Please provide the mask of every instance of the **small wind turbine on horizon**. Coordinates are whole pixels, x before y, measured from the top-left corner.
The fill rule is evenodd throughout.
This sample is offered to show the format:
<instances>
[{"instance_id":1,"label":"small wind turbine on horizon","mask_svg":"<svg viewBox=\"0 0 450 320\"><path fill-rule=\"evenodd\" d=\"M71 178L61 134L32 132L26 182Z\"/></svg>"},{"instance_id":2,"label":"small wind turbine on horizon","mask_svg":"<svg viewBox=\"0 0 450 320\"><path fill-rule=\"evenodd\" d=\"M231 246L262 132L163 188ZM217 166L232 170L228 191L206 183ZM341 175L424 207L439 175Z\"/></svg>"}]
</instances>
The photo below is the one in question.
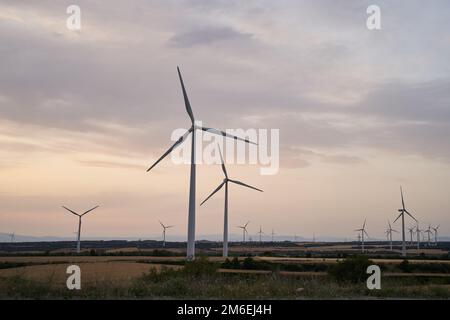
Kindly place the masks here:
<instances>
[{"instance_id":1,"label":"small wind turbine on horizon","mask_svg":"<svg viewBox=\"0 0 450 320\"><path fill-rule=\"evenodd\" d=\"M78 230L77 243L77 253L80 253L80 240L81 232L82 218L83 216L99 207L98 205L88 210L81 214L79 214L76 212L64 206L61 207L75 215L79 218Z\"/></svg>"},{"instance_id":2,"label":"small wind turbine on horizon","mask_svg":"<svg viewBox=\"0 0 450 320\"><path fill-rule=\"evenodd\" d=\"M414 231L415 227L410 227L409 226L408 231L410 235L410 244L412 247L413 243L413 239Z\"/></svg>"},{"instance_id":3,"label":"small wind turbine on horizon","mask_svg":"<svg viewBox=\"0 0 450 320\"><path fill-rule=\"evenodd\" d=\"M10 242L13 243L15 239L15 232L12 232L14 233L9 234L10 238Z\"/></svg>"},{"instance_id":4,"label":"small wind turbine on horizon","mask_svg":"<svg viewBox=\"0 0 450 320\"><path fill-rule=\"evenodd\" d=\"M392 228L390 224L390 222L388 219L388 230L387 228L386 233L389 239L390 243L390 251L393 251L393 245L392 236L392 232L394 232L398 233L399 232L393 229Z\"/></svg>"},{"instance_id":5,"label":"small wind turbine on horizon","mask_svg":"<svg viewBox=\"0 0 450 320\"><path fill-rule=\"evenodd\" d=\"M365 250L365 240L364 235L366 235L369 239L369 236L366 231L365 228L366 223L366 219L365 218L363 225L361 229L357 229L354 231L360 232L359 238L361 241L361 248L363 254Z\"/></svg>"},{"instance_id":6,"label":"small wind turbine on horizon","mask_svg":"<svg viewBox=\"0 0 450 320\"><path fill-rule=\"evenodd\" d=\"M230 179L228 176L220 147L219 145L218 148L221 160L221 165L224 176L223 182L199 205L201 206L216 193L225 185L225 192L224 215L224 221L223 242L223 257L228 257L228 183L230 182L242 186L261 192L263 192L262 190L249 185L244 183L240 181Z\"/></svg>"},{"instance_id":7,"label":"small wind turbine on horizon","mask_svg":"<svg viewBox=\"0 0 450 320\"><path fill-rule=\"evenodd\" d=\"M272 244L274 241L274 235L276 235L276 232L275 234L274 229L272 229L271 236L271 240Z\"/></svg>"},{"instance_id":8,"label":"small wind turbine on horizon","mask_svg":"<svg viewBox=\"0 0 450 320\"><path fill-rule=\"evenodd\" d=\"M177 147L183 143L192 132L191 141L191 153L190 176L189 208L188 213L188 228L187 251L187 260L195 260L195 222L196 216L195 212L196 208L196 152L195 135L197 130L201 130L207 132L242 141L248 143L257 144L252 142L213 128L202 127L196 124L194 116L183 81L179 67L177 67L178 74L183 94L185 106L186 110L191 121L191 126L184 135L179 138L146 172L148 172L154 167Z\"/></svg>"},{"instance_id":9,"label":"small wind turbine on horizon","mask_svg":"<svg viewBox=\"0 0 450 320\"><path fill-rule=\"evenodd\" d=\"M438 226L434 227L431 228L434 230L435 242L434 240L436 246L438 242L438 230L440 226L439 224Z\"/></svg>"},{"instance_id":10,"label":"small wind turbine on horizon","mask_svg":"<svg viewBox=\"0 0 450 320\"><path fill-rule=\"evenodd\" d=\"M431 230L431 226L429 223L428 229L425 230L425 233L427 233L428 245L429 247L431 244L431 238L430 234L434 233Z\"/></svg>"},{"instance_id":11,"label":"small wind turbine on horizon","mask_svg":"<svg viewBox=\"0 0 450 320\"><path fill-rule=\"evenodd\" d=\"M250 221L248 221L245 225L241 226L237 226L237 227L242 229L243 231L243 243L245 243L245 235L248 234L247 227Z\"/></svg>"},{"instance_id":12,"label":"small wind turbine on horizon","mask_svg":"<svg viewBox=\"0 0 450 320\"><path fill-rule=\"evenodd\" d=\"M420 249L420 237L422 230L420 230L418 221L416 227L417 246L417 252L419 255L420 251L419 251Z\"/></svg>"},{"instance_id":13,"label":"small wind turbine on horizon","mask_svg":"<svg viewBox=\"0 0 450 320\"><path fill-rule=\"evenodd\" d=\"M168 229L174 227L173 225L169 226L165 226L160 220L159 222L163 229L163 247L165 247L166 243L166 229Z\"/></svg>"},{"instance_id":14,"label":"small wind turbine on horizon","mask_svg":"<svg viewBox=\"0 0 450 320\"><path fill-rule=\"evenodd\" d=\"M406 255L406 250L405 231L405 219L404 215L405 213L409 215L411 218L417 222L417 219L412 216L412 214L407 211L405 205L402 188L400 185L401 196L402 204L402 208L397 210L400 212L400 213L398 217L394 220L394 224L401 216L402 220L402 256L405 257Z\"/></svg>"},{"instance_id":15,"label":"small wind turbine on horizon","mask_svg":"<svg viewBox=\"0 0 450 320\"><path fill-rule=\"evenodd\" d=\"M259 232L256 233L259 234L259 242L261 245L262 241L262 234L266 234L262 231L262 227L260 225L260 228Z\"/></svg>"}]
</instances>

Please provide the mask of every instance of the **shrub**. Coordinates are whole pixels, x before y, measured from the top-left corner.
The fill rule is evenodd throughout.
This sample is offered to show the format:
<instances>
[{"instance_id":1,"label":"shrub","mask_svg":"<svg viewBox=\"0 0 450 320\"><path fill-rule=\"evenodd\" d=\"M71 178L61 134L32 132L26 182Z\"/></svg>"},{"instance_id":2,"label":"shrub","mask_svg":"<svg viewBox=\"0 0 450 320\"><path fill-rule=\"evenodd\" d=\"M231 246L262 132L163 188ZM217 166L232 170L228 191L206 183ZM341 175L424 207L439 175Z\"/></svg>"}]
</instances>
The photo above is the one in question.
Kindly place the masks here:
<instances>
[{"instance_id":1,"label":"shrub","mask_svg":"<svg viewBox=\"0 0 450 320\"><path fill-rule=\"evenodd\" d=\"M403 272L407 273L412 272L412 268L413 269L408 260L406 260L406 259L402 261L399 265L399 269Z\"/></svg>"},{"instance_id":2,"label":"shrub","mask_svg":"<svg viewBox=\"0 0 450 320\"><path fill-rule=\"evenodd\" d=\"M339 282L347 282L356 283L364 281L367 277L366 271L368 266L374 263L365 256L353 256L341 261L330 267L328 272L330 276L334 279Z\"/></svg>"}]
</instances>

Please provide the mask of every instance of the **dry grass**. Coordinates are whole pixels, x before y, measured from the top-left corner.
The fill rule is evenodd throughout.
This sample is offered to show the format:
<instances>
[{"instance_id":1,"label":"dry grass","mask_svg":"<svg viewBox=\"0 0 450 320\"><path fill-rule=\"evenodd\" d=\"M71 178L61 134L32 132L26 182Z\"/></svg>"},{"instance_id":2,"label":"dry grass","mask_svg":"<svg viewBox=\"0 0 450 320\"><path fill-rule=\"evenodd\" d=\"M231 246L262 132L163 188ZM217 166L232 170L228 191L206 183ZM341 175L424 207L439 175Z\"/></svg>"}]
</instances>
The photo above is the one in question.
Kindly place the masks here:
<instances>
[{"instance_id":1,"label":"dry grass","mask_svg":"<svg viewBox=\"0 0 450 320\"><path fill-rule=\"evenodd\" d=\"M77 264L81 269L81 275L83 284L88 285L92 285L102 283L113 283L117 285L128 285L133 280L142 276L152 268L160 271L163 265L131 262L96 262L94 263L81 263ZM0 270L0 277L8 278L18 276L22 277L28 280L43 282L50 282L56 286L66 286L66 280L69 275L65 273L69 264L48 264L46 265L39 265L22 267ZM178 266L172 266L166 266L167 268L178 269L182 267Z\"/></svg>"}]
</instances>

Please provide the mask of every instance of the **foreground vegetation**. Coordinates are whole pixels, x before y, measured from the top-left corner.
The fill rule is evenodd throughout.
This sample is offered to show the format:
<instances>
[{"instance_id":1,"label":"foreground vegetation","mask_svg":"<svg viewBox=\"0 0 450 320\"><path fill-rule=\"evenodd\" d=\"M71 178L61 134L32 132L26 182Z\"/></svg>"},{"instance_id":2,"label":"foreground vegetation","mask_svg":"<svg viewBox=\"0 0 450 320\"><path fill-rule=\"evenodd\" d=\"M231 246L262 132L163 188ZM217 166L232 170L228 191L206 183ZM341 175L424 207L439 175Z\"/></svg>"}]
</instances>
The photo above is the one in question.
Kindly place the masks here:
<instances>
[{"instance_id":1,"label":"foreground vegetation","mask_svg":"<svg viewBox=\"0 0 450 320\"><path fill-rule=\"evenodd\" d=\"M0 278L0 298L7 298L20 299L27 298L50 299L101 299L114 298L137 299L276 299L373 298L429 298L446 299L450 298L450 284L448 278L382 278L382 290L368 290L365 281L365 268L370 262L367 258L353 257L333 266L328 271L328 276L319 277L315 276L289 277L284 276L279 273L280 265L256 261L251 258L247 258L241 262L235 259L224 263L211 262L204 258L184 264L184 268L176 269L165 267L157 269L149 266L149 272L135 279L131 280L125 285L112 281L104 281L100 283L90 283L82 286L80 291L70 291L60 284L56 284L52 279L51 274L46 281L31 280L19 274L12 277ZM225 267L231 269L235 268L251 270L262 268L268 268L272 271L268 274L238 274L218 273L217 269ZM412 268L408 264L399 268Z\"/></svg>"}]
</instances>

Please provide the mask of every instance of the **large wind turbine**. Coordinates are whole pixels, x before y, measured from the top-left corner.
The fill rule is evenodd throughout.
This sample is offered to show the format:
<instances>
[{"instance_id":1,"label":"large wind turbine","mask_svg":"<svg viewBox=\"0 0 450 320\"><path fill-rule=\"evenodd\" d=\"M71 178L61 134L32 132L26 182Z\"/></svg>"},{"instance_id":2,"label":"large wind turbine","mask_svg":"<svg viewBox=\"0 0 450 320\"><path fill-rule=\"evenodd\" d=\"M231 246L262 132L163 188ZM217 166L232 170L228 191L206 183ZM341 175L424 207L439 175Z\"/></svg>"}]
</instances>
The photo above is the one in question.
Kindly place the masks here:
<instances>
[{"instance_id":1,"label":"large wind turbine","mask_svg":"<svg viewBox=\"0 0 450 320\"><path fill-rule=\"evenodd\" d=\"M399 232L393 229L392 228L388 219L388 230L387 228L386 232L389 238L390 244L390 251L393 251L393 245L392 236L392 232L394 232L398 233Z\"/></svg>"},{"instance_id":2,"label":"large wind turbine","mask_svg":"<svg viewBox=\"0 0 450 320\"><path fill-rule=\"evenodd\" d=\"M411 218L417 222L417 219L413 217L411 213L410 213L406 210L404 201L402 187L400 187L402 204L402 208L397 210L400 212L400 213L398 217L394 220L394 224L401 216L402 220L402 256L405 257L406 255L406 250L405 231L405 222L404 215L405 213L409 215Z\"/></svg>"},{"instance_id":3,"label":"large wind turbine","mask_svg":"<svg viewBox=\"0 0 450 320\"><path fill-rule=\"evenodd\" d=\"M80 253L80 239L81 231L82 217L88 213L99 207L98 205L88 210L81 214L79 214L76 212L64 206L61 206L65 209L71 213L77 216L78 216L79 220L78 230L77 243L77 253Z\"/></svg>"},{"instance_id":4,"label":"large wind turbine","mask_svg":"<svg viewBox=\"0 0 450 320\"><path fill-rule=\"evenodd\" d=\"M182 136L146 171L148 172L153 168L163 159L186 140L188 136L192 133L191 140L191 156L190 179L189 207L188 214L188 228L187 251L187 260L195 260L195 220L196 198L196 156L195 158L196 150L195 139L196 129L230 138L243 141L247 143L257 144L246 139L239 138L222 131L216 129L198 126L195 122L194 116L188 97L181 74L180 69L177 67L178 74L181 85L186 110L191 121L191 128Z\"/></svg>"},{"instance_id":5,"label":"large wind turbine","mask_svg":"<svg viewBox=\"0 0 450 320\"><path fill-rule=\"evenodd\" d=\"M163 247L165 247L166 243L166 229L168 229L174 227L173 225L169 226L165 226L160 220L159 222L163 229Z\"/></svg>"},{"instance_id":6,"label":"large wind turbine","mask_svg":"<svg viewBox=\"0 0 450 320\"><path fill-rule=\"evenodd\" d=\"M440 226L439 224L438 226L434 227L431 228L434 230L435 242L434 240L436 246L438 242L437 240L438 238L438 230Z\"/></svg>"},{"instance_id":7,"label":"large wind turbine","mask_svg":"<svg viewBox=\"0 0 450 320\"><path fill-rule=\"evenodd\" d=\"M255 190L262 192L264 192L257 188L251 186L239 181L230 179L228 176L224 162L220 147L218 145L219 154L220 152L222 170L224 174L224 178L222 183L199 205L202 205L216 193L225 185L225 193L224 216L224 221L223 242L223 257L228 257L228 184L229 182L249 188Z\"/></svg>"},{"instance_id":8,"label":"large wind turbine","mask_svg":"<svg viewBox=\"0 0 450 320\"><path fill-rule=\"evenodd\" d=\"M242 229L243 231L243 243L245 243L245 238L246 232L248 235L247 227L250 221L249 221L243 226L237 226L237 227Z\"/></svg>"},{"instance_id":9,"label":"large wind turbine","mask_svg":"<svg viewBox=\"0 0 450 320\"><path fill-rule=\"evenodd\" d=\"M369 236L366 231L365 228L366 220L365 218L363 225L361 229L356 229L355 231L361 232L360 233L361 238L360 238L362 246L361 249L362 247L362 253L364 253L365 247L364 248L365 240L364 236L365 234L368 238Z\"/></svg>"}]
</instances>

